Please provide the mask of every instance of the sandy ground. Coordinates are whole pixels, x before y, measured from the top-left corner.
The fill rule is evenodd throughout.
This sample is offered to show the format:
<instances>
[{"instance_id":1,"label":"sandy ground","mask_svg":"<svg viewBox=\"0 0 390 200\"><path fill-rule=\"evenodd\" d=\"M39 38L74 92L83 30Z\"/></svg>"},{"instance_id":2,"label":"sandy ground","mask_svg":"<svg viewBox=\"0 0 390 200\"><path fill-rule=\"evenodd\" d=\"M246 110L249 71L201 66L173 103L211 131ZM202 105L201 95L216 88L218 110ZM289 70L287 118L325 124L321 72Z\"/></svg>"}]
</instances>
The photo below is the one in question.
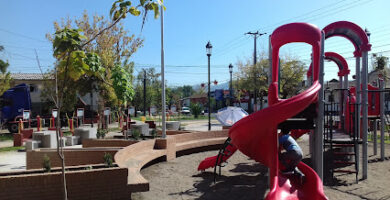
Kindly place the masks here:
<instances>
[{"instance_id":1,"label":"sandy ground","mask_svg":"<svg viewBox=\"0 0 390 200\"><path fill-rule=\"evenodd\" d=\"M239 152L231 157L227 166L222 168L222 176L217 176L217 181L214 185L213 178L213 169L209 169L204 172L198 172L197 167L200 161L206 157L216 155L218 151L209 151L207 152L197 153L179 157L173 161L159 163L146 168L141 171L145 178L150 181L150 192L136 193L132 194L132 200L153 200L157 197L164 200L179 199L224 199L228 200L245 199L263 199L268 192L267 179L267 168L262 165L255 162ZM328 166L327 164L324 170L325 177L324 186L325 193L329 199L351 200L358 199L390 199L390 191L388 188L390 185L390 145L386 145L386 160L382 162L378 160L379 156L372 156L372 145L369 143L369 171L367 180L361 180L356 184L355 174L343 175L337 174L335 178L331 178ZM304 162L310 164L307 140L300 140L299 142L305 154ZM326 155L325 162L329 159ZM359 176L360 180L362 176L360 172Z\"/></svg>"}]
</instances>

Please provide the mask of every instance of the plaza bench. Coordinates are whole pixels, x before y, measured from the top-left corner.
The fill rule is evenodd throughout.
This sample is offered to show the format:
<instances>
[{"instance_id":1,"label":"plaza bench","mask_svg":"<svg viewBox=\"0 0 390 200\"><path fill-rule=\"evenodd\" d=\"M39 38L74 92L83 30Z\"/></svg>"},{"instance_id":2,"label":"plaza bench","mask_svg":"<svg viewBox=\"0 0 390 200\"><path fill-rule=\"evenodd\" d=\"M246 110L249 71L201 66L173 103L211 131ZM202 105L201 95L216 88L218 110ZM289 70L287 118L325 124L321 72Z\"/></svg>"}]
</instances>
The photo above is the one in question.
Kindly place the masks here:
<instances>
[{"instance_id":1,"label":"plaza bench","mask_svg":"<svg viewBox=\"0 0 390 200\"><path fill-rule=\"evenodd\" d=\"M140 173L140 169L148 163L158 158L162 157L166 155L166 149L155 149L155 140L148 140L133 144L121 150L116 153L114 158L119 167L124 168L128 168L128 187L131 192L140 192L149 191L149 183Z\"/></svg>"},{"instance_id":2,"label":"plaza bench","mask_svg":"<svg viewBox=\"0 0 390 200\"><path fill-rule=\"evenodd\" d=\"M204 147L216 145L223 144L226 139L228 135L228 130L223 130L221 131L197 132L187 133L176 135L174 136L176 145L176 152L193 149L201 147Z\"/></svg>"}]
</instances>

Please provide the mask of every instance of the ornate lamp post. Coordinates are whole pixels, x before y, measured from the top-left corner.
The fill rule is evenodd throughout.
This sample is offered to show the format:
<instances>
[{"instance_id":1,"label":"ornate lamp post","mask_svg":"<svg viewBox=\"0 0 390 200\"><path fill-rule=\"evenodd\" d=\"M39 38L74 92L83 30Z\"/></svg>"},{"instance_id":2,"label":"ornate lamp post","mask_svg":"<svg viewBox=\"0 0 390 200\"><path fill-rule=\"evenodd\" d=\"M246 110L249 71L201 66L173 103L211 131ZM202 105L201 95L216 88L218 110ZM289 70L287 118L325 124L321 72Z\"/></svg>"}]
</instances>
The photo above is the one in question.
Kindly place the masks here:
<instances>
[{"instance_id":1,"label":"ornate lamp post","mask_svg":"<svg viewBox=\"0 0 390 200\"><path fill-rule=\"evenodd\" d=\"M208 57L208 129L210 132L211 128L211 111L210 94L210 59L212 52L212 46L210 42L211 41L209 41L206 46L206 53Z\"/></svg>"},{"instance_id":2,"label":"ornate lamp post","mask_svg":"<svg viewBox=\"0 0 390 200\"><path fill-rule=\"evenodd\" d=\"M229 93L230 101L230 106L233 106L233 102L231 101L233 101L232 86L232 79L233 65L231 64L229 64L230 81Z\"/></svg>"}]
</instances>

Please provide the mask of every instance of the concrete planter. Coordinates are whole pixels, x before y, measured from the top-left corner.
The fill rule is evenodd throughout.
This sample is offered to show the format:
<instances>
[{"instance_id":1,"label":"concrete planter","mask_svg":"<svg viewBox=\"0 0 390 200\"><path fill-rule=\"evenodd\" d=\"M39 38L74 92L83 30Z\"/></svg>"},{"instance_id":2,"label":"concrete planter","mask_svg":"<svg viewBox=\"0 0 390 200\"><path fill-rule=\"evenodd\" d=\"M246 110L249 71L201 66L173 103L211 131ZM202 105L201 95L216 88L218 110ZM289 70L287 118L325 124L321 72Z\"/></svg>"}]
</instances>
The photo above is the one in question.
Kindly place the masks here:
<instances>
[{"instance_id":1,"label":"concrete planter","mask_svg":"<svg viewBox=\"0 0 390 200\"><path fill-rule=\"evenodd\" d=\"M149 125L147 124L133 124L130 126L131 130L131 136L134 130L136 130L140 132L142 136L150 136L149 129Z\"/></svg>"},{"instance_id":2,"label":"concrete planter","mask_svg":"<svg viewBox=\"0 0 390 200\"><path fill-rule=\"evenodd\" d=\"M100 165L101 168L94 166L97 169L90 169L86 166L80 167L67 168L66 177L67 182L68 198L71 199L129 199L131 194L128 189L127 183L128 169L116 167L110 168L102 168L104 165ZM60 168L56 168L51 172L45 172L42 170L30 170L18 172L6 173L0 173L0 188L8 188L0 191L0 199L32 199L30 200L62 199L62 176Z\"/></svg>"},{"instance_id":3,"label":"concrete planter","mask_svg":"<svg viewBox=\"0 0 390 200\"><path fill-rule=\"evenodd\" d=\"M64 149L65 161L66 166L92 165L100 164L104 163L103 157L105 153L110 153L113 157L120 148L118 147L96 147L94 148L78 148ZM41 169L42 167L43 159L45 155L49 157L53 168L60 167L62 162L58 156L56 149L36 149L38 150L26 151L26 169Z\"/></svg>"},{"instance_id":4,"label":"concrete planter","mask_svg":"<svg viewBox=\"0 0 390 200\"><path fill-rule=\"evenodd\" d=\"M78 136L79 140L78 142L79 144L82 143L83 140L86 139L96 138L97 131L97 127L80 127L75 129L74 136Z\"/></svg>"},{"instance_id":5,"label":"concrete planter","mask_svg":"<svg viewBox=\"0 0 390 200\"><path fill-rule=\"evenodd\" d=\"M175 130L175 131L179 130L180 126L180 121L166 121L166 129L169 130Z\"/></svg>"}]
</instances>

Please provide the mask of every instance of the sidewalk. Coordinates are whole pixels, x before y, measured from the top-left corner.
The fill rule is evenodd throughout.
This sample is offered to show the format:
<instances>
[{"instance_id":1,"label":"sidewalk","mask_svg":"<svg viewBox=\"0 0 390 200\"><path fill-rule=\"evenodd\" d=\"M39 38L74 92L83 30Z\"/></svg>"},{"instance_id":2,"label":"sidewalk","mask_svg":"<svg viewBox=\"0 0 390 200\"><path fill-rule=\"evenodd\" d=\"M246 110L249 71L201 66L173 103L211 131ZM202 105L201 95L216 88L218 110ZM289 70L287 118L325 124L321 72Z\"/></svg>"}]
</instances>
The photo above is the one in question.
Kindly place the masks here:
<instances>
[{"instance_id":1,"label":"sidewalk","mask_svg":"<svg viewBox=\"0 0 390 200\"><path fill-rule=\"evenodd\" d=\"M0 152L0 172L14 171L17 170L25 170L26 168L26 152L11 151L9 152Z\"/></svg>"},{"instance_id":2,"label":"sidewalk","mask_svg":"<svg viewBox=\"0 0 390 200\"><path fill-rule=\"evenodd\" d=\"M13 141L11 140L8 140L4 141L0 141L0 148L8 147L12 147L13 145Z\"/></svg>"}]
</instances>

